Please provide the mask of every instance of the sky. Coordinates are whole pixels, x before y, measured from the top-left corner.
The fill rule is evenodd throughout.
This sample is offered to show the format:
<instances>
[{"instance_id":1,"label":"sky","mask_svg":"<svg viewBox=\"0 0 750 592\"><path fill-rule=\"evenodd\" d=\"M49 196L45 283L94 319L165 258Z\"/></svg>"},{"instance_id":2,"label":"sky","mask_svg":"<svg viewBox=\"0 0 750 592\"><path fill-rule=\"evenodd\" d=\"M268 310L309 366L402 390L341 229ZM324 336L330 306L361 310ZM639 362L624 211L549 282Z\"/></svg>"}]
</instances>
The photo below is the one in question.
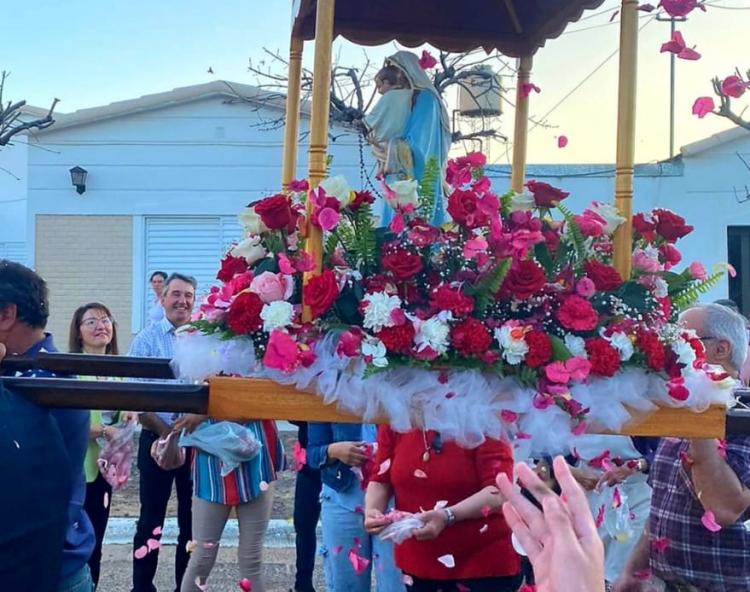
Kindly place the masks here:
<instances>
[{"instance_id":1,"label":"sky","mask_svg":"<svg viewBox=\"0 0 750 592\"><path fill-rule=\"evenodd\" d=\"M257 63L264 59L263 48L287 53L291 16L291 0L222 0L211 3L199 0L39 0L14 4L14 10L4 15L0 68L11 72L4 99L25 99L34 106L47 107L55 97L60 98L59 111L66 112L218 79L251 84L255 81L247 69L249 58ZM532 96L531 117L550 122L529 132L529 163L612 163L615 158L618 20L608 21L619 5L618 0L607 0L598 10L586 12L581 22L571 24L560 38L550 41L536 54L532 80L543 92ZM690 114L695 97L712 94L710 78L729 75L735 68L750 69L750 0L708 0L708 12L693 11L687 22L679 25L687 43L704 56L698 61L677 60L676 109L676 148L732 126L727 120L711 116L701 120ZM669 102L669 57L658 50L669 38L669 23L654 21L653 14L641 13L636 161L651 162L668 158ZM334 52L341 64L363 64L363 48L338 40ZM395 49L393 44L366 49L368 57L376 64ZM509 108L498 121L499 131L512 138L513 112ZM509 150L499 144L489 147L491 162L507 163ZM313 45L305 44L304 63L311 65ZM557 137L563 134L570 140L566 148L558 148ZM456 97L448 96L450 106Z\"/></svg>"}]
</instances>

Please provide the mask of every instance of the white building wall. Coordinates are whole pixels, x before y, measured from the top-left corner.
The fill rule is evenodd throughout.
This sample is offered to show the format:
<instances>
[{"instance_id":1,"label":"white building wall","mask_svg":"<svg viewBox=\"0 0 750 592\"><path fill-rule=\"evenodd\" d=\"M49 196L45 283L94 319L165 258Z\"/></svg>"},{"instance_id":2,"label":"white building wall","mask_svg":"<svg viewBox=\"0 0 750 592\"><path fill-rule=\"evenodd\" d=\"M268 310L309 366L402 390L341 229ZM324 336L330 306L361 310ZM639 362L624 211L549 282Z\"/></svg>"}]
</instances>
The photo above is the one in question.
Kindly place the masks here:
<instances>
[{"instance_id":1,"label":"white building wall","mask_svg":"<svg viewBox=\"0 0 750 592\"><path fill-rule=\"evenodd\" d=\"M28 173L28 147L26 143L26 137L18 137L14 143L0 148L0 258L9 258L24 263L28 263L26 244L26 216Z\"/></svg>"}]
</instances>

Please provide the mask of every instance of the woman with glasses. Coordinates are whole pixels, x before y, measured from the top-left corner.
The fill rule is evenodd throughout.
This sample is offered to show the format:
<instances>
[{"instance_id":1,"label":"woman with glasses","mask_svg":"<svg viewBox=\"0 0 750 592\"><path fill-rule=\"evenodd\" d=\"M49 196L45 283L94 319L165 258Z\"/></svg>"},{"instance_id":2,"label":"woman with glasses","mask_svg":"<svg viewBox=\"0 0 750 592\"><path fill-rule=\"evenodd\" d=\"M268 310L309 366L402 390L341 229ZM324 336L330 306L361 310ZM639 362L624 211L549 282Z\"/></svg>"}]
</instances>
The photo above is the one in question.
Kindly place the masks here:
<instances>
[{"instance_id":1,"label":"woman with glasses","mask_svg":"<svg viewBox=\"0 0 750 592\"><path fill-rule=\"evenodd\" d=\"M114 438L120 429L117 425L136 420L138 414L91 410L89 444L84 463L85 474L87 483L84 508L93 525L96 537L96 544L88 564L96 587L99 579L103 540L109 516L112 488L99 471L98 460L101 450L101 444ZM71 322L69 334L69 353L77 353L118 355L117 326L109 309L103 304L94 302L79 307L75 312Z\"/></svg>"}]
</instances>

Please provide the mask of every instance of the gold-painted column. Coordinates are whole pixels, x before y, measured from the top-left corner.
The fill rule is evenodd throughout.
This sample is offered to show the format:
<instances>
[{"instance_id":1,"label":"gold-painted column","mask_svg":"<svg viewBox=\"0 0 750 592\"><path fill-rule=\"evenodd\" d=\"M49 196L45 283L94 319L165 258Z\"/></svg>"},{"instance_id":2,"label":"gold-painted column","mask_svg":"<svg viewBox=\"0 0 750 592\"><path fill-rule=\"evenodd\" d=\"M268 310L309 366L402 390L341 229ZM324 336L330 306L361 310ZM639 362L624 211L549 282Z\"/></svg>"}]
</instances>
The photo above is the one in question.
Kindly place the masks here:
<instances>
[{"instance_id":1,"label":"gold-painted column","mask_svg":"<svg viewBox=\"0 0 750 592\"><path fill-rule=\"evenodd\" d=\"M285 189L296 176L297 151L299 132L302 55L304 42L301 38L292 36L290 42L288 85L286 103L286 112L281 182Z\"/></svg>"},{"instance_id":2,"label":"gold-painted column","mask_svg":"<svg viewBox=\"0 0 750 592\"><path fill-rule=\"evenodd\" d=\"M335 0L317 0L314 65L313 78L312 103L308 170L311 188L315 188L325 177L326 169L331 78L332 74L332 48L334 24ZM306 239L306 251L312 256L316 269L305 274L304 281L308 280L311 275L319 275L322 270L322 238L320 229L308 223ZM311 317L308 306L303 306L303 321L309 321ZM308 221L311 217L312 201L308 200L307 205Z\"/></svg>"},{"instance_id":3,"label":"gold-painted column","mask_svg":"<svg viewBox=\"0 0 750 592\"><path fill-rule=\"evenodd\" d=\"M517 85L515 114L511 180L511 189L519 193L523 191L527 154L528 123L530 95L526 97L523 90L524 85L529 83L533 61L531 56L520 57L517 75Z\"/></svg>"},{"instance_id":4,"label":"gold-painted column","mask_svg":"<svg viewBox=\"0 0 750 592\"><path fill-rule=\"evenodd\" d=\"M616 169L615 180L615 205L626 220L617 230L614 236L614 266L625 280L631 275L632 207L634 168L636 109L638 24L638 0L623 0L620 13L620 39Z\"/></svg>"}]
</instances>

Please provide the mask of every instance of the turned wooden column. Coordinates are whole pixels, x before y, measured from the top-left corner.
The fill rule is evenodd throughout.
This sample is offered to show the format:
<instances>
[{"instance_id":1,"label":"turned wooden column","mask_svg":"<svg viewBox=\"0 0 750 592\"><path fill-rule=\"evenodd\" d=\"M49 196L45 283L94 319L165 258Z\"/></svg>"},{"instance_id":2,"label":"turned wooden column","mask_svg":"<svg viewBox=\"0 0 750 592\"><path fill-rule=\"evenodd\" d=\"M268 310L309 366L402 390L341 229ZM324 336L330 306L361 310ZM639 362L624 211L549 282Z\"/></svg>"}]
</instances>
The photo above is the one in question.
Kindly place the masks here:
<instances>
[{"instance_id":1,"label":"turned wooden column","mask_svg":"<svg viewBox=\"0 0 750 592\"><path fill-rule=\"evenodd\" d=\"M525 170L527 158L528 121L530 96L524 96L523 85L529 84L533 60L531 56L520 57L517 75L516 106L515 113L512 165L511 188L514 192L522 193L525 180Z\"/></svg>"},{"instance_id":2,"label":"turned wooden column","mask_svg":"<svg viewBox=\"0 0 750 592\"><path fill-rule=\"evenodd\" d=\"M304 42L301 38L292 36L290 43L288 85L286 103L286 110L281 183L285 189L296 176L299 131L302 55Z\"/></svg>"}]
</instances>

